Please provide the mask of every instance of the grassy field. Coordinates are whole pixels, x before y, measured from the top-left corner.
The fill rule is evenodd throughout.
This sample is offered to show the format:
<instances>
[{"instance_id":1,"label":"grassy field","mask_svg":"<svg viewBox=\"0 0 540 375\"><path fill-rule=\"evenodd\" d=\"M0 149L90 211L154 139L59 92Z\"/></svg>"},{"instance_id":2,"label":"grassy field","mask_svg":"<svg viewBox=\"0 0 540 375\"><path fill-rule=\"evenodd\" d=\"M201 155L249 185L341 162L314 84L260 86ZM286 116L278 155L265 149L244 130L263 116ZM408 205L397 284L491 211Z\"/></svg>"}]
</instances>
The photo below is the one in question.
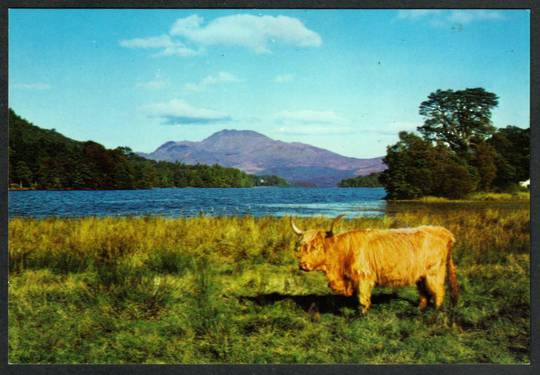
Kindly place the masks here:
<instances>
[{"instance_id":1,"label":"grassy field","mask_svg":"<svg viewBox=\"0 0 540 375\"><path fill-rule=\"evenodd\" d=\"M477 363L527 363L529 359L529 203L452 206L425 204L408 204L406 209L380 219L357 219L343 221L340 230L362 227L386 228L432 224L444 225L454 233L458 241L454 253L462 294L458 305L452 309L448 302L443 312L437 312L430 308L422 314L417 309L416 288L390 289L377 288L374 292L372 308L367 316L360 316L356 299L332 295L322 274L301 272L294 257L295 235L290 231L287 219L240 217L222 218L200 217L185 219L148 218L12 219L9 224L9 363ZM300 227L327 227L331 220L323 218L298 218Z\"/></svg>"}]
</instances>

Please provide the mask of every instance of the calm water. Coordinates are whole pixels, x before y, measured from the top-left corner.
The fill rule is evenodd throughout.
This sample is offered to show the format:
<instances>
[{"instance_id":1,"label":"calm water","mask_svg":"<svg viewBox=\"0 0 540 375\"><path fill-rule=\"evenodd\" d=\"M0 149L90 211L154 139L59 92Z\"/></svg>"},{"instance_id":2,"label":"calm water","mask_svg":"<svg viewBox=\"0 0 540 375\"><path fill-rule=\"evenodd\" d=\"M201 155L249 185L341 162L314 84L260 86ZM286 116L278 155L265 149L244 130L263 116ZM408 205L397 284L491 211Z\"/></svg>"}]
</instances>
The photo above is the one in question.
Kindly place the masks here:
<instances>
[{"instance_id":1,"label":"calm water","mask_svg":"<svg viewBox=\"0 0 540 375\"><path fill-rule=\"evenodd\" d=\"M383 188L280 188L263 188L229 189L204 189L200 188L98 191L9 191L9 217L23 216L40 217L57 216L68 217L127 215L195 216L201 214L220 216L241 215L263 216L267 215L280 216L288 215L309 216L334 216L344 213L347 217L366 216L379 216L384 214L387 204L383 199L385 193Z\"/></svg>"}]
</instances>

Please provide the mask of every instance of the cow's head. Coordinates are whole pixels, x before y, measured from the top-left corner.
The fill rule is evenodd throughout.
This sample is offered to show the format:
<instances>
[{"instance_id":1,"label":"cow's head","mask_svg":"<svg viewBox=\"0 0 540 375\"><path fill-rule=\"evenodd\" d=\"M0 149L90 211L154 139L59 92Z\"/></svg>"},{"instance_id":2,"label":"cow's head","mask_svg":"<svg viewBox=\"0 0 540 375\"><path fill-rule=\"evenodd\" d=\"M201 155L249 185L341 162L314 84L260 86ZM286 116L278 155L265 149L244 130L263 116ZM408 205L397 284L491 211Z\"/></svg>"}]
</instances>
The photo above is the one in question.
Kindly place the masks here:
<instances>
[{"instance_id":1,"label":"cow's head","mask_svg":"<svg viewBox=\"0 0 540 375\"><path fill-rule=\"evenodd\" d=\"M297 227L291 217L291 225L292 229L300 238L298 250L299 268L305 271L319 270L326 271L325 263L327 246L325 246L325 240L334 235L334 228L338 221L341 220L344 215L340 215L335 218L331 225L330 229L329 231L313 229L309 230L302 230Z\"/></svg>"}]
</instances>

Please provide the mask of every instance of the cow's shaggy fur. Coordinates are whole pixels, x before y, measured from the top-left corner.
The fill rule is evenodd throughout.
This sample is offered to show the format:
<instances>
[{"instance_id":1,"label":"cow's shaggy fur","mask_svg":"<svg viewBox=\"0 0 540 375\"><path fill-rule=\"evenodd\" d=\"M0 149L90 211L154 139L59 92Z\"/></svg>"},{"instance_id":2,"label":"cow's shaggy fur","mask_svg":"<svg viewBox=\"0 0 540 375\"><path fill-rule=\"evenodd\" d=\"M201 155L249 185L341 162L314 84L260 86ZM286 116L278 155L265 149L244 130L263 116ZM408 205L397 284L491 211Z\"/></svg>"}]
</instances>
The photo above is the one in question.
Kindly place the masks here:
<instances>
[{"instance_id":1,"label":"cow's shaggy fur","mask_svg":"<svg viewBox=\"0 0 540 375\"><path fill-rule=\"evenodd\" d=\"M348 296L357 295L364 313L369 309L372 289L375 285L397 287L416 285L420 294L419 308L423 310L427 305L431 296L437 309L442 308L445 292L445 279L448 279L452 304L456 304L459 292L456 276L456 269L452 259L452 245L456 241L451 232L440 226L422 226L415 228L381 230L377 229L353 230L335 235L333 231L313 230L300 231L292 222L294 232L302 236L299 252L300 268L306 271L318 270L325 273L329 282L329 286L334 292ZM340 218L339 216L332 225L332 229Z\"/></svg>"}]
</instances>

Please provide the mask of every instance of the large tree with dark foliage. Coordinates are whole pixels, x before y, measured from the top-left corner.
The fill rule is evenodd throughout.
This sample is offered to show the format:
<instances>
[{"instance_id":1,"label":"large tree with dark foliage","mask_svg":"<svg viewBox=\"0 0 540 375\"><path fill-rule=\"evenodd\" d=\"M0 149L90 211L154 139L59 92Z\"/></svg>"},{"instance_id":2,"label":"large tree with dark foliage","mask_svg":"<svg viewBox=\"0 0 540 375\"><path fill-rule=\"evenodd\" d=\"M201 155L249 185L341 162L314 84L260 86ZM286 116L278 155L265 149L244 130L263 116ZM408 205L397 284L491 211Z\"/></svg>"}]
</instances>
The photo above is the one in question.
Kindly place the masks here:
<instances>
[{"instance_id":1,"label":"large tree with dark foliage","mask_svg":"<svg viewBox=\"0 0 540 375\"><path fill-rule=\"evenodd\" d=\"M440 196L451 198L461 198L476 189L478 182L478 177L474 171L447 146L441 142L435 145L412 133L402 132L399 134L400 140L395 144L388 147L384 161L388 168L381 175L379 179L387 191L387 199L413 199L428 195Z\"/></svg>"},{"instance_id":2,"label":"large tree with dark foliage","mask_svg":"<svg viewBox=\"0 0 540 375\"><path fill-rule=\"evenodd\" d=\"M503 189L507 188L513 184L529 179L530 173L529 169L530 159L530 128L523 129L515 126L508 126L498 130L487 142L493 146L497 154L496 160L497 172L493 183L496 188Z\"/></svg>"},{"instance_id":3,"label":"large tree with dark foliage","mask_svg":"<svg viewBox=\"0 0 540 375\"><path fill-rule=\"evenodd\" d=\"M389 146L384 160L388 167L382 174L380 180L387 192L390 199L411 199L429 195L453 198L460 198L474 191L509 191L518 188L517 182L529 179L530 141L530 130L511 126L496 130L491 123L491 109L497 105L498 99L496 95L480 88L454 91L450 90L438 90L430 95L420 106L420 112L425 118L424 125L418 128L423 137L404 132L400 133L400 139L396 144Z\"/></svg>"},{"instance_id":4,"label":"large tree with dark foliage","mask_svg":"<svg viewBox=\"0 0 540 375\"><path fill-rule=\"evenodd\" d=\"M488 191L492 190L494 180L497 174L497 150L487 142L481 142L471 147L471 151L467 158L470 165L476 169L479 179L478 191Z\"/></svg>"},{"instance_id":5,"label":"large tree with dark foliage","mask_svg":"<svg viewBox=\"0 0 540 375\"><path fill-rule=\"evenodd\" d=\"M422 102L419 109L420 114L424 117L424 124L417 128L426 140L437 141L442 141L449 145L452 150L459 153L464 153L468 151L471 144L480 142L488 137L495 131L491 121L491 110L498 105L498 97L493 93L489 92L482 88L471 88L463 90L438 90L430 94L427 100Z\"/></svg>"}]
</instances>

